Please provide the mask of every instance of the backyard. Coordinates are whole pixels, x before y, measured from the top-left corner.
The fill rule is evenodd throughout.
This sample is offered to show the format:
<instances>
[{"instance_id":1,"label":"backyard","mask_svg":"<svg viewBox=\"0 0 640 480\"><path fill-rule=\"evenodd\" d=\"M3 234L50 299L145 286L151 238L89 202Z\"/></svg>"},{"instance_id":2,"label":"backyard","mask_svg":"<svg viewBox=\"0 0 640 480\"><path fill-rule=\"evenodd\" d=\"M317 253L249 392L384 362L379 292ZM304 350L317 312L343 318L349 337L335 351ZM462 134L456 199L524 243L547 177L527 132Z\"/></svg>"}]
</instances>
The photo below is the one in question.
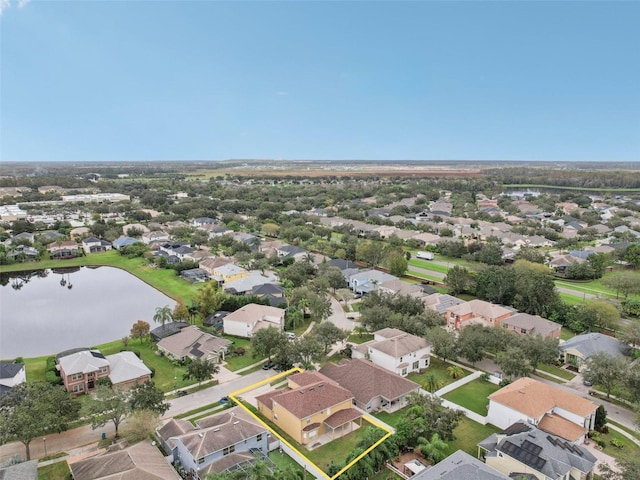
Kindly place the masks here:
<instances>
[{"instance_id":1,"label":"backyard","mask_svg":"<svg viewBox=\"0 0 640 480\"><path fill-rule=\"evenodd\" d=\"M430 376L434 376L438 386L436 390L455 381L451 376L447 369L453 365L432 356L430 360L430 366L421 373L412 372L406 377L409 379L419 384L427 390L430 389L425 387L429 379ZM470 374L469 370L461 369L461 378Z\"/></svg>"},{"instance_id":2,"label":"backyard","mask_svg":"<svg viewBox=\"0 0 640 480\"><path fill-rule=\"evenodd\" d=\"M486 416L489 402L487 397L501 388L499 386L481 379L476 379L444 395L443 398L454 403L470 410L482 416Z\"/></svg>"},{"instance_id":3,"label":"backyard","mask_svg":"<svg viewBox=\"0 0 640 480\"><path fill-rule=\"evenodd\" d=\"M489 424L485 425L480 424L464 416L454 431L455 440L448 443L448 447L445 452L447 456L458 450L462 450L471 455L477 458L477 444L492 434L500 432L502 430Z\"/></svg>"}]
</instances>

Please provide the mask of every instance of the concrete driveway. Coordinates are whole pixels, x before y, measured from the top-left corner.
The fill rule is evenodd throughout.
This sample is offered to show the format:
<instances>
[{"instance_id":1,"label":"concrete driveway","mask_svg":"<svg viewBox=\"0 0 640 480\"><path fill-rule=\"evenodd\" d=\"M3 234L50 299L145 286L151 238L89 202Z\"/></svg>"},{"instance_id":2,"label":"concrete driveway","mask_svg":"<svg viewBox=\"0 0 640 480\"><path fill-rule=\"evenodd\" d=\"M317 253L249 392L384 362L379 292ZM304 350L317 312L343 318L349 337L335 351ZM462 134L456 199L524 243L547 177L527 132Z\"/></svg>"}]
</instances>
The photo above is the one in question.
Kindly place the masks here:
<instances>
[{"instance_id":1,"label":"concrete driveway","mask_svg":"<svg viewBox=\"0 0 640 480\"><path fill-rule=\"evenodd\" d=\"M351 331L354 329L357 324L356 322L347 318L347 315L343 309L342 303L338 301L334 296L327 295L331 302L332 311L331 315L326 319L334 324L338 327L344 330Z\"/></svg>"}]
</instances>

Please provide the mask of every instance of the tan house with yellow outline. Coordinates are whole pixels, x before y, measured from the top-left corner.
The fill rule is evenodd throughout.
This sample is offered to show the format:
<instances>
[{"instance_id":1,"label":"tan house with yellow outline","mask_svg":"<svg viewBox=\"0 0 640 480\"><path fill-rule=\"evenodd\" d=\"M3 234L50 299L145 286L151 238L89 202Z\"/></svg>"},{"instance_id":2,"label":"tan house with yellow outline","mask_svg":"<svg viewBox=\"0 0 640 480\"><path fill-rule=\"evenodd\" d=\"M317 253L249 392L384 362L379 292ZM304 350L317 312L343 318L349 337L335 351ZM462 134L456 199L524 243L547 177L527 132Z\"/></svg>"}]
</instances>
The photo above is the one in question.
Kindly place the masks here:
<instances>
[{"instance_id":1,"label":"tan house with yellow outline","mask_svg":"<svg viewBox=\"0 0 640 480\"><path fill-rule=\"evenodd\" d=\"M327 377L317 372L303 372L291 376L288 380L288 386L284 389L273 391L256 397L258 411L279 427L301 445L312 445L319 441L320 436L328 435L324 443L347 434L354 430L353 422L361 419L362 413L353 407L353 395L347 390L339 386Z\"/></svg>"}]
</instances>

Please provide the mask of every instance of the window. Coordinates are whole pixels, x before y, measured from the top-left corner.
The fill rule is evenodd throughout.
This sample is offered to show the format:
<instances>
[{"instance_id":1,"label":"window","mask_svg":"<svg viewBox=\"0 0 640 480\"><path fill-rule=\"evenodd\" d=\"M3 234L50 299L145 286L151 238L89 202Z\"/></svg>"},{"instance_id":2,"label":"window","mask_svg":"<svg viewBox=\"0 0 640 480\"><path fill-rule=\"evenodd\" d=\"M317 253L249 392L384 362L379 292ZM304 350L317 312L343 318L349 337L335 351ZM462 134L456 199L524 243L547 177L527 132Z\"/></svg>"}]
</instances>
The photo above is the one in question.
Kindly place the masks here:
<instances>
[{"instance_id":1,"label":"window","mask_svg":"<svg viewBox=\"0 0 640 480\"><path fill-rule=\"evenodd\" d=\"M263 434L259 434L256 437L256 439L259 443L262 440Z\"/></svg>"},{"instance_id":2,"label":"window","mask_svg":"<svg viewBox=\"0 0 640 480\"><path fill-rule=\"evenodd\" d=\"M80 384L81 385L74 385L73 388L73 392L80 392L84 391L84 385Z\"/></svg>"},{"instance_id":3,"label":"window","mask_svg":"<svg viewBox=\"0 0 640 480\"><path fill-rule=\"evenodd\" d=\"M311 420L310 417L306 417L306 424L310 424Z\"/></svg>"},{"instance_id":4,"label":"window","mask_svg":"<svg viewBox=\"0 0 640 480\"><path fill-rule=\"evenodd\" d=\"M419 361L415 361L417 362L413 362L412 368L415 370L419 369Z\"/></svg>"},{"instance_id":5,"label":"window","mask_svg":"<svg viewBox=\"0 0 640 480\"><path fill-rule=\"evenodd\" d=\"M527 332L526 328L521 328L520 331L522 334L526 334Z\"/></svg>"},{"instance_id":6,"label":"window","mask_svg":"<svg viewBox=\"0 0 640 480\"><path fill-rule=\"evenodd\" d=\"M223 449L223 455L227 455L234 452L235 450L235 445L232 445Z\"/></svg>"},{"instance_id":7,"label":"window","mask_svg":"<svg viewBox=\"0 0 640 480\"><path fill-rule=\"evenodd\" d=\"M273 419L276 420L278 419L278 415L274 413L273 415Z\"/></svg>"},{"instance_id":8,"label":"window","mask_svg":"<svg viewBox=\"0 0 640 480\"><path fill-rule=\"evenodd\" d=\"M205 458L204 457L200 457L199 459L198 457L198 464L203 464L205 460Z\"/></svg>"},{"instance_id":9,"label":"window","mask_svg":"<svg viewBox=\"0 0 640 480\"><path fill-rule=\"evenodd\" d=\"M77 380L79 380L83 378L83 374L82 373L72 374L71 379L72 381Z\"/></svg>"},{"instance_id":10,"label":"window","mask_svg":"<svg viewBox=\"0 0 640 480\"><path fill-rule=\"evenodd\" d=\"M401 374L402 376L406 376L407 374L407 369L405 368L403 368Z\"/></svg>"}]
</instances>

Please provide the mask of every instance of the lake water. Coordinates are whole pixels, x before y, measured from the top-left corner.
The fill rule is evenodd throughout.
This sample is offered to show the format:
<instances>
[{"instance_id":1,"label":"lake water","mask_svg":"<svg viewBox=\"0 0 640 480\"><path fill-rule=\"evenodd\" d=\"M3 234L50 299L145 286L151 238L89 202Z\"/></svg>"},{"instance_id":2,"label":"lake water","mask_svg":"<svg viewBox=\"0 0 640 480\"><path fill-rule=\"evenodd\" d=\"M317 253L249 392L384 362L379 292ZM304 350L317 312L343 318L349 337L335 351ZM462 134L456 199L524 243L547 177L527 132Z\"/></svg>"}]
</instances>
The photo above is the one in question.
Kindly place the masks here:
<instances>
[{"instance_id":1,"label":"lake water","mask_svg":"<svg viewBox=\"0 0 640 480\"><path fill-rule=\"evenodd\" d=\"M66 269L55 269L0 275L0 359L12 359L19 356L30 357L55 354L71 348L88 347L118 339L128 335L133 324L138 320L146 321L154 328L153 316L157 307L167 305L173 310L176 302L125 271L109 267L81 267Z\"/></svg>"}]
</instances>

